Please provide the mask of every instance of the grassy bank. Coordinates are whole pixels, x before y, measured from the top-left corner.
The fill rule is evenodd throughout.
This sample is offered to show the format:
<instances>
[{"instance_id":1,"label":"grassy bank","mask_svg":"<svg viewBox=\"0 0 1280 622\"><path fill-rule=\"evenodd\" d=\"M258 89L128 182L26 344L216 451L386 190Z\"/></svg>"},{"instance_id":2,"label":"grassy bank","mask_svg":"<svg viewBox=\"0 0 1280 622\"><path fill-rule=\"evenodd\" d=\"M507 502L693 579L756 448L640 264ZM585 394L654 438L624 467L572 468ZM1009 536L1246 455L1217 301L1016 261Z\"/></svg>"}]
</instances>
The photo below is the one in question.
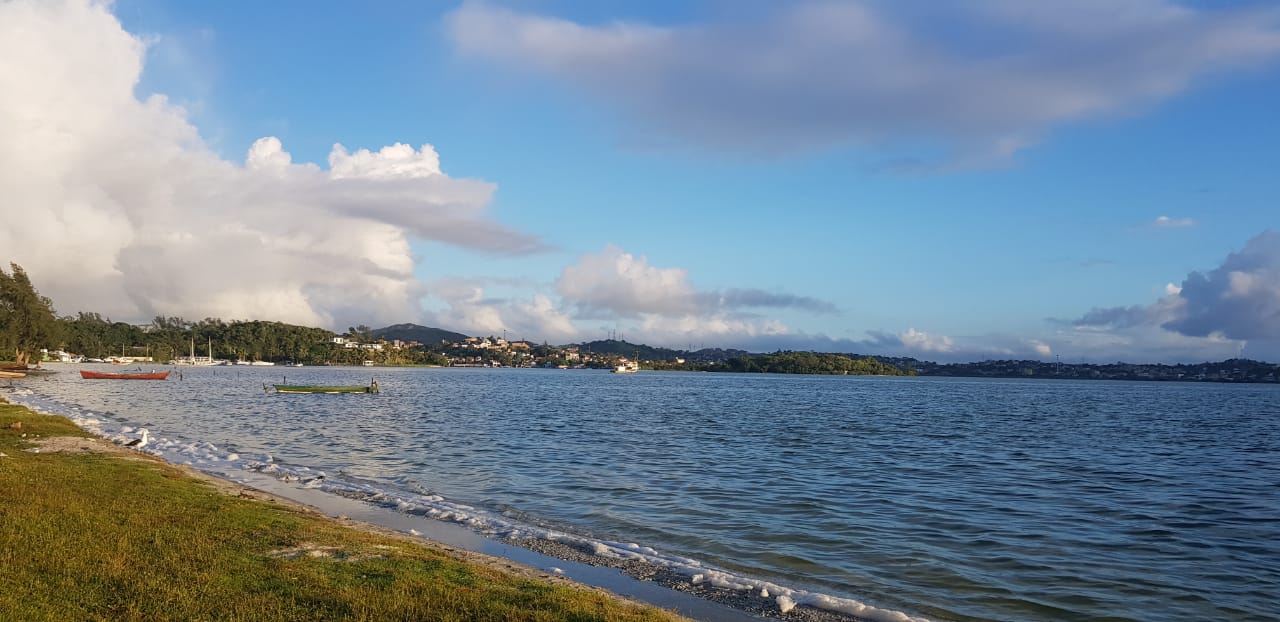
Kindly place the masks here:
<instances>
[{"instance_id":1,"label":"grassy bank","mask_svg":"<svg viewBox=\"0 0 1280 622\"><path fill-rule=\"evenodd\" d=\"M506 572L486 564L462 560L463 555L391 535L348 527L300 507L231 495L177 467L90 439L69 421L0 402L0 519L0 608L8 619L35 620L621 620L676 620L667 612L626 602L601 592ZM82 437L60 452L29 452L32 442L59 436Z\"/></svg>"}]
</instances>

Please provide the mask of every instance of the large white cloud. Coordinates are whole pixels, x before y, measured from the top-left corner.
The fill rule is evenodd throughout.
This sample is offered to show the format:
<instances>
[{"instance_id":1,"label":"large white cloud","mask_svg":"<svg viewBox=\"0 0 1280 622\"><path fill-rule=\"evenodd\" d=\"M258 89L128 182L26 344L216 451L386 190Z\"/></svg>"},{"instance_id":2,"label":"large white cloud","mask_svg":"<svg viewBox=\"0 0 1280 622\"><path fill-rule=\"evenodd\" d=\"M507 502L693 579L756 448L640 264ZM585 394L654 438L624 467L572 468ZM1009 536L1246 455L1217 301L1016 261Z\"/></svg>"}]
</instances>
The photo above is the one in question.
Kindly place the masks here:
<instances>
[{"instance_id":1,"label":"large white cloud","mask_svg":"<svg viewBox=\"0 0 1280 622\"><path fill-rule=\"evenodd\" d=\"M483 218L494 186L486 182L451 178L442 172L435 149L397 144L375 152L334 147L327 168L295 163L276 138L264 138L250 147L243 165L223 160L207 147L183 110L160 96L141 101L133 94L144 68L145 42L124 30L105 1L0 1L0 195L0 259L20 262L62 313L93 309L118 319L146 319L157 314L193 317L264 318L326 326L397 321L416 316L410 238L435 240L495 252L527 252L541 247L536 239L507 230Z\"/></svg>"},{"instance_id":2,"label":"large white cloud","mask_svg":"<svg viewBox=\"0 0 1280 622\"><path fill-rule=\"evenodd\" d=\"M669 26L629 22L589 24L502 9L486 3L467 3L450 15L449 30L459 53L553 76L589 92L687 141L712 147L776 153L836 146L927 143L951 148L951 165L999 162L1062 123L1134 110L1181 92L1201 76L1272 60L1280 55L1280 11L1274 8L1195 8L1170 0L981 0L926 3L922 20L918 5L857 0L808 0L773 4L771 10L742 12L748 17L711 23Z\"/></svg>"}]
</instances>

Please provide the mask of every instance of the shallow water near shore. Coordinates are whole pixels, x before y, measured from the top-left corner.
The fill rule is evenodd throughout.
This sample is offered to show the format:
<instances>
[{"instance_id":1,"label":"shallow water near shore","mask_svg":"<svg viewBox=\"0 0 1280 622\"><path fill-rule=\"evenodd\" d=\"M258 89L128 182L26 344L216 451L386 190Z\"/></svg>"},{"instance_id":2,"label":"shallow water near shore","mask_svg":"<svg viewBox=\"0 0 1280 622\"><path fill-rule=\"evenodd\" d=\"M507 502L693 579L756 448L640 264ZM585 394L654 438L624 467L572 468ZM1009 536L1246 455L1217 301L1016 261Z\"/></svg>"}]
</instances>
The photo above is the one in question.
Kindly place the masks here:
<instances>
[{"instance_id":1,"label":"shallow water near shore","mask_svg":"<svg viewBox=\"0 0 1280 622\"><path fill-rule=\"evenodd\" d=\"M146 426L155 439L148 449L212 472L268 475L402 511L459 523L496 537L554 537L616 557L635 555L729 585L739 580L795 590L795 601L821 603L824 596L870 604L869 618L892 619L899 612L935 620L1279 620L1280 560L1280 386L1164 383L643 373L547 370L188 367L164 381L82 381L72 365L60 373L15 385L34 391L11 399L103 424L109 435ZM297 384L360 384L375 376L383 392L377 395L275 395L262 387L285 378Z\"/></svg>"}]
</instances>

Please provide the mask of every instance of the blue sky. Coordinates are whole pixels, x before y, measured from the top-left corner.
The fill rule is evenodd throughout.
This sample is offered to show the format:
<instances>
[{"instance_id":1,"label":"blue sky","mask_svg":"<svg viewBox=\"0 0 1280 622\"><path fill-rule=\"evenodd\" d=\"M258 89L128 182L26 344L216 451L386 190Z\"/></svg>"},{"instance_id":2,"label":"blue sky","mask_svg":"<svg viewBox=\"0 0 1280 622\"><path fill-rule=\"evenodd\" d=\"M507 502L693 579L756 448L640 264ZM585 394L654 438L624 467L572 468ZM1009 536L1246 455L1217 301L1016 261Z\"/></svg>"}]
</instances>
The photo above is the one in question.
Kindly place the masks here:
<instances>
[{"instance_id":1,"label":"blue sky","mask_svg":"<svg viewBox=\"0 0 1280 622\"><path fill-rule=\"evenodd\" d=\"M1075 361L1199 361L1238 355L1280 361L1280 239L1276 221L1280 155L1280 9L1263 2L1045 1L578 2L190 3L126 0L113 3L4 1L0 46L32 60L0 83L29 96L1 98L19 137L0 160L60 175L0 174L0 188L50 208L0 239L62 313L99 309L119 319L145 321L155 314L273 319L338 327L411 321L466 332L562 343L619 333L630 341L677 347L784 348L909 355L932 360L1011 358Z\"/></svg>"}]
</instances>

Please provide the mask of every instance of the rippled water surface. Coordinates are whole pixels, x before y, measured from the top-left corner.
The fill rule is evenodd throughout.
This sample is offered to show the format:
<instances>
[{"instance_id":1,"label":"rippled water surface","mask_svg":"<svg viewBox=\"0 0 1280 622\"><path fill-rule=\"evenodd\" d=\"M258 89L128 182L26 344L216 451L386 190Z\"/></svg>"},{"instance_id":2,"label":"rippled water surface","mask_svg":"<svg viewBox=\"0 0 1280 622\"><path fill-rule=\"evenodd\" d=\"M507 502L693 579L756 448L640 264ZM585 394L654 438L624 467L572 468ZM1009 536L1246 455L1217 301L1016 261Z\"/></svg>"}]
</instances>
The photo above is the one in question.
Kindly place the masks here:
<instances>
[{"instance_id":1,"label":"rippled water surface","mask_svg":"<svg viewBox=\"0 0 1280 622\"><path fill-rule=\"evenodd\" d=\"M370 369L230 367L183 369L183 379L160 382L83 381L71 370L27 385L40 394L149 428L153 434L199 440L324 470L393 490L427 492L539 524L640 544L791 586L852 598L941 620L1280 620L1280 386L1252 385L733 375L647 372L633 375L553 370L377 369L382 395L277 395L263 393L263 382L334 384L367 382Z\"/></svg>"}]
</instances>

